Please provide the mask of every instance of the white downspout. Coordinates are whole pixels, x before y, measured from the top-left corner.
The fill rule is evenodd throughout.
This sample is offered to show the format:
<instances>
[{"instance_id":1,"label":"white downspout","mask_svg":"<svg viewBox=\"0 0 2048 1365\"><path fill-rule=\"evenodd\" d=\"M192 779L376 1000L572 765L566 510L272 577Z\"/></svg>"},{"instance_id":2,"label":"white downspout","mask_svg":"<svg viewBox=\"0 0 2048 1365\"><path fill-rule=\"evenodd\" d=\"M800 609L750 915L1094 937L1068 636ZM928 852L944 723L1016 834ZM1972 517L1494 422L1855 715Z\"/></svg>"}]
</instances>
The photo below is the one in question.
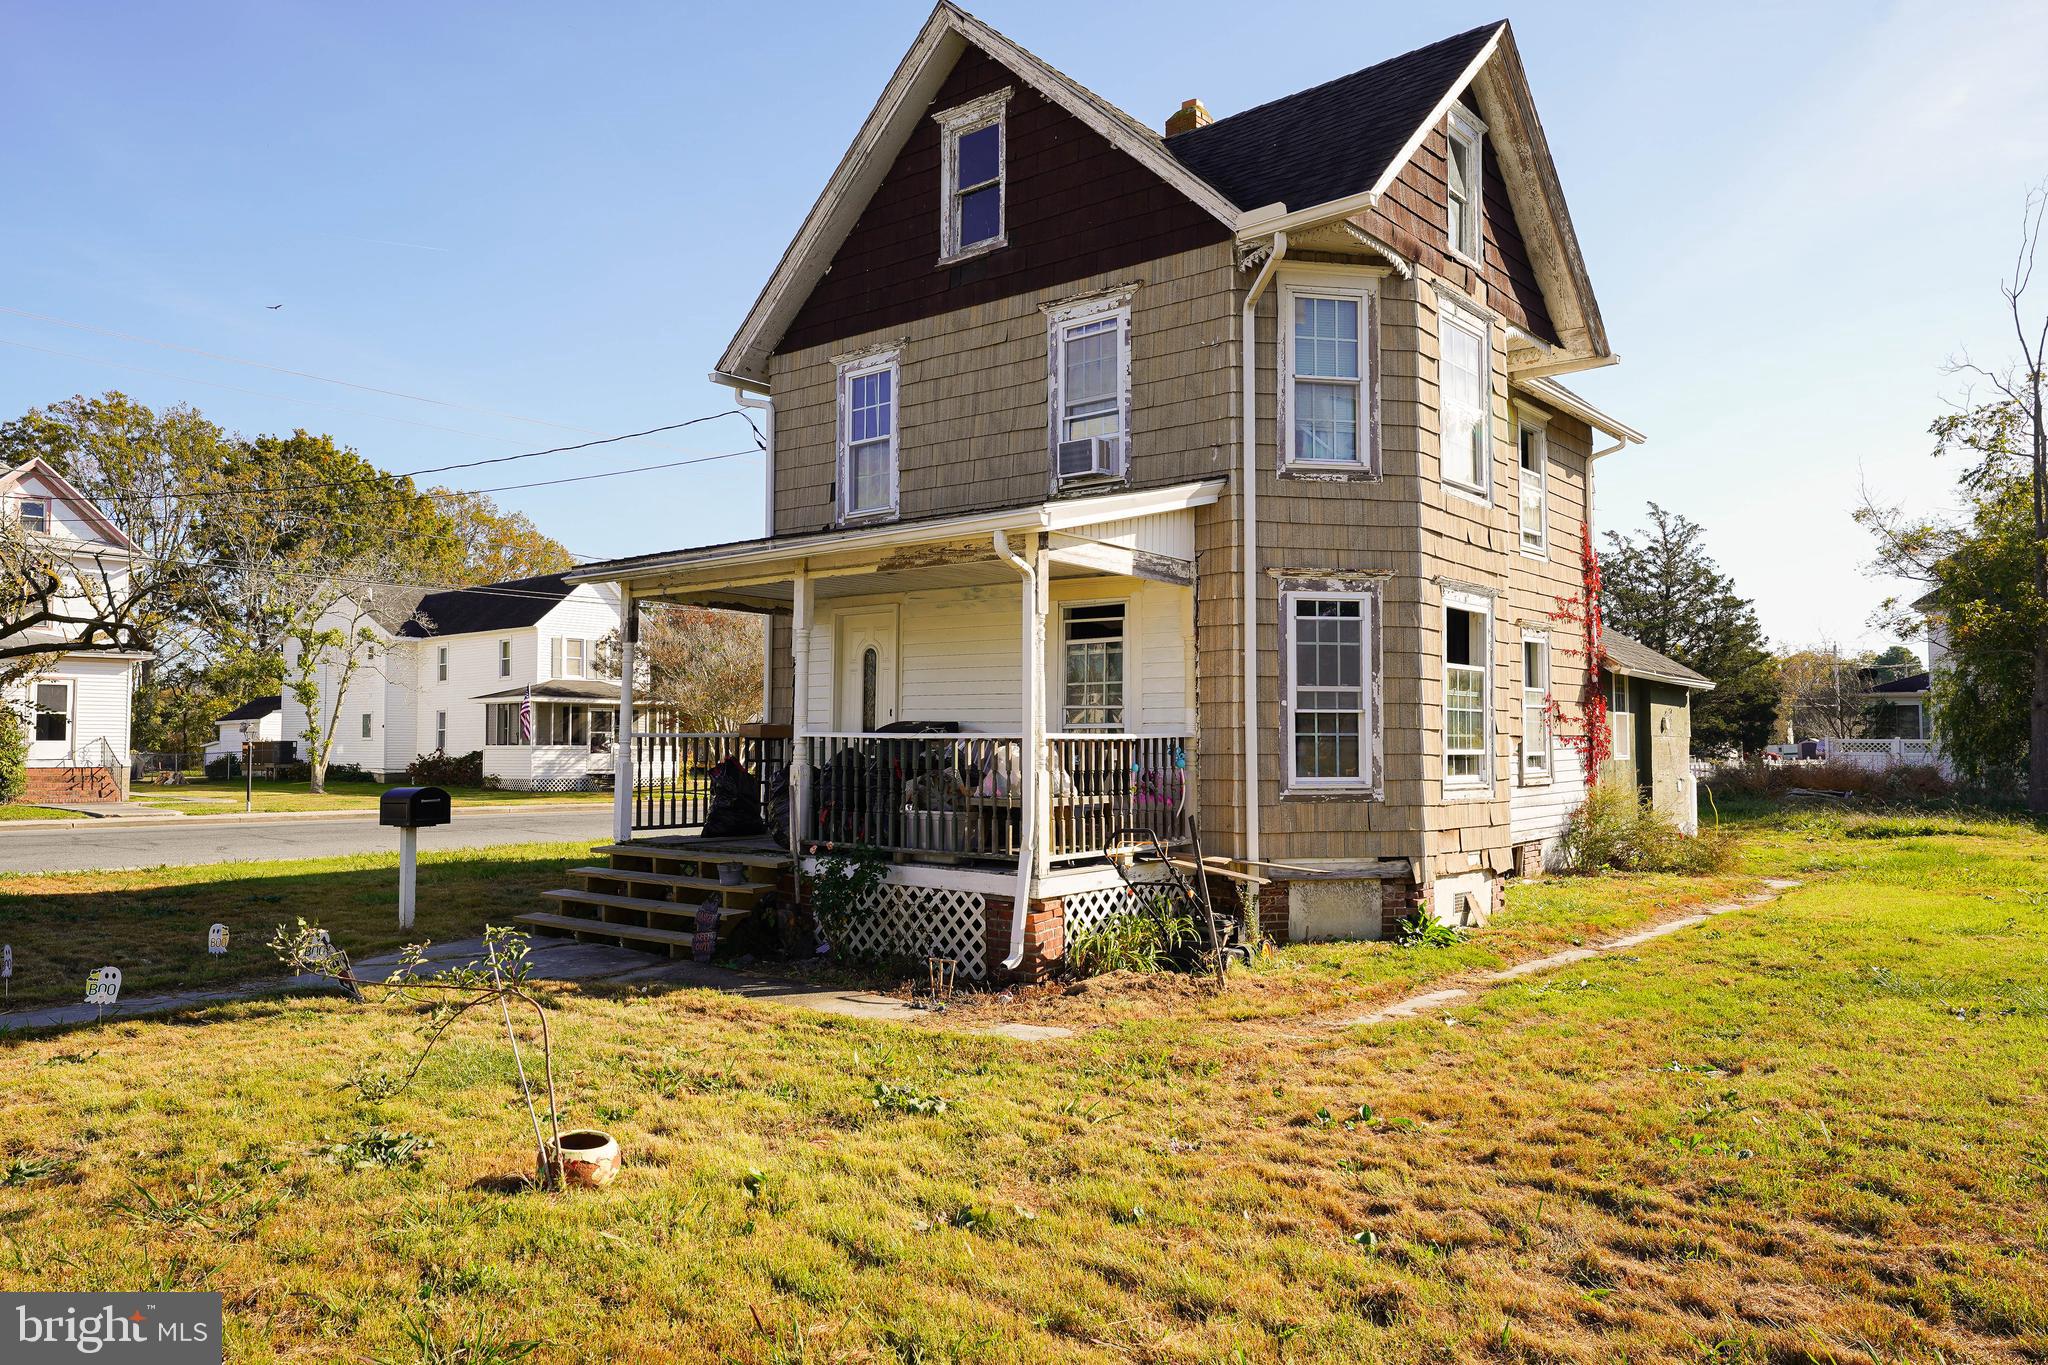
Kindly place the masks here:
<instances>
[{"instance_id":1,"label":"white downspout","mask_svg":"<svg viewBox=\"0 0 2048 1365\"><path fill-rule=\"evenodd\" d=\"M1020 573L1022 645L1020 655L1023 718L1018 797L1020 813L1020 846L1008 954L1001 964L1003 971L1015 971L1024 956L1029 897L1036 864L1036 758L1030 751L1035 707L1042 715L1039 699L1042 667L1035 665L1034 639L1039 617L1037 566L1014 553L1005 532L998 530L993 534L994 551Z\"/></svg>"},{"instance_id":2,"label":"white downspout","mask_svg":"<svg viewBox=\"0 0 2048 1365\"><path fill-rule=\"evenodd\" d=\"M1259 300L1289 248L1286 232L1275 232L1270 251L1248 291L1242 314L1241 346L1243 395L1240 420L1243 602L1242 608L1243 810L1245 859L1255 864L1261 857L1259 822L1259 691L1258 642L1257 441L1255 311Z\"/></svg>"}]
</instances>

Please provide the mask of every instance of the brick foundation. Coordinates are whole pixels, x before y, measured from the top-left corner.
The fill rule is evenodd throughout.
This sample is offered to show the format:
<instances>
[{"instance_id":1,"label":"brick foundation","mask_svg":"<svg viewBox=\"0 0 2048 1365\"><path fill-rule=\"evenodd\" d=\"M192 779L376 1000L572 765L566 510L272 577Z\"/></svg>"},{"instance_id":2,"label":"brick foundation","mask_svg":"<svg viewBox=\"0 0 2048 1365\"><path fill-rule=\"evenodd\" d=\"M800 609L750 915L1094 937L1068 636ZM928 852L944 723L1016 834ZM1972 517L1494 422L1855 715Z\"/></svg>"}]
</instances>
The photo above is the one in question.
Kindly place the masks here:
<instances>
[{"instance_id":1,"label":"brick foundation","mask_svg":"<svg viewBox=\"0 0 2048 1365\"><path fill-rule=\"evenodd\" d=\"M1284 881L1271 881L1257 890L1258 931L1264 939L1277 944L1290 943L1290 901L1289 884Z\"/></svg>"},{"instance_id":2,"label":"brick foundation","mask_svg":"<svg viewBox=\"0 0 2048 1365\"><path fill-rule=\"evenodd\" d=\"M112 802L124 799L123 784L98 767L31 767L26 770L25 801L30 804L53 801L74 802Z\"/></svg>"},{"instance_id":3,"label":"brick foundation","mask_svg":"<svg viewBox=\"0 0 2048 1365\"><path fill-rule=\"evenodd\" d=\"M1023 957L1015 970L1005 971L1002 965L1009 953L1014 897L992 895L986 898L985 945L988 980L992 983L1042 981L1059 968L1064 956L1064 906L1059 898L1030 901L1025 928Z\"/></svg>"},{"instance_id":4,"label":"brick foundation","mask_svg":"<svg viewBox=\"0 0 2048 1365\"><path fill-rule=\"evenodd\" d=\"M1428 906L1428 889L1407 876L1398 878L1390 877L1382 880L1381 923L1381 937L1388 941L1399 936L1401 923Z\"/></svg>"}]
</instances>

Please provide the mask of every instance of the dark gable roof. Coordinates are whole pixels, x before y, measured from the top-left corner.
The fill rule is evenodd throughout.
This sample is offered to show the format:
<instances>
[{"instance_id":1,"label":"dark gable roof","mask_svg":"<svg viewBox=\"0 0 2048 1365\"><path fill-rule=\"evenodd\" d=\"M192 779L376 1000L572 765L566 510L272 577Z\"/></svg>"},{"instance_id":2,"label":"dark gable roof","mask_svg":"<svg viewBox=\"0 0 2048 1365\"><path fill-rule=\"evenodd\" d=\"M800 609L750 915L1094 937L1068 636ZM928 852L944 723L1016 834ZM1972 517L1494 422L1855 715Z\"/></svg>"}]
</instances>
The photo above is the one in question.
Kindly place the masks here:
<instances>
[{"instance_id":1,"label":"dark gable roof","mask_svg":"<svg viewBox=\"0 0 2048 1365\"><path fill-rule=\"evenodd\" d=\"M1505 21L1496 21L1303 91L1218 120L1206 126L1165 139L1167 151L1246 211L1279 202L1298 210L1367 191L1375 185L1456 81Z\"/></svg>"},{"instance_id":2,"label":"dark gable roof","mask_svg":"<svg viewBox=\"0 0 2048 1365\"><path fill-rule=\"evenodd\" d=\"M1603 633L1602 640L1608 671L1669 683L1695 690L1711 690L1714 684L1702 674L1651 649L1630 637L1609 630Z\"/></svg>"},{"instance_id":3,"label":"dark gable roof","mask_svg":"<svg viewBox=\"0 0 2048 1365\"><path fill-rule=\"evenodd\" d=\"M510 629L536 624L574 588L561 573L473 587L432 592L419 599L413 618L405 622L399 633L407 636L426 637Z\"/></svg>"},{"instance_id":4,"label":"dark gable roof","mask_svg":"<svg viewBox=\"0 0 2048 1365\"><path fill-rule=\"evenodd\" d=\"M258 697L217 718L218 723L260 719L281 710L281 695L270 695Z\"/></svg>"},{"instance_id":5,"label":"dark gable roof","mask_svg":"<svg viewBox=\"0 0 2048 1365\"><path fill-rule=\"evenodd\" d=\"M1931 674L1925 670L1872 686L1870 692L1878 694L1915 694L1929 692L1931 685Z\"/></svg>"}]
</instances>

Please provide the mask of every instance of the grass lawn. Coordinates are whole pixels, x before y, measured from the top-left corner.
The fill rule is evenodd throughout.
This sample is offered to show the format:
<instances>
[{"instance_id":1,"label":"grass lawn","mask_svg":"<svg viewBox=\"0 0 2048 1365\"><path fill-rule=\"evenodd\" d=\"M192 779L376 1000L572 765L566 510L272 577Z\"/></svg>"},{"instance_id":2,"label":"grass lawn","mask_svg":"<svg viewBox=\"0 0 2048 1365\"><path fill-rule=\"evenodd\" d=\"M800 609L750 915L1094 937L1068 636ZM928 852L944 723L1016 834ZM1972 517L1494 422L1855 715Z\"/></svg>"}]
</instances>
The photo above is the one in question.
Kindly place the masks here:
<instances>
[{"instance_id":1,"label":"grass lawn","mask_svg":"<svg viewBox=\"0 0 2048 1365\"><path fill-rule=\"evenodd\" d=\"M257 781L254 790L253 810L258 813L374 809L381 795L391 784L351 781L330 782L325 793L313 794L307 782ZM136 785L132 798L147 805L192 814L239 813L243 810L244 784L238 780L199 779L172 786ZM610 792L540 793L505 789L457 787L448 789L456 806L474 806L515 801L611 802Z\"/></svg>"},{"instance_id":2,"label":"grass lawn","mask_svg":"<svg viewBox=\"0 0 2048 1365\"><path fill-rule=\"evenodd\" d=\"M91 818L76 812L34 805L18 804L0 804L0 821L59 819L82 819Z\"/></svg>"},{"instance_id":3,"label":"grass lawn","mask_svg":"<svg viewBox=\"0 0 2048 1365\"><path fill-rule=\"evenodd\" d=\"M1285 951L1213 1008L1142 990L1073 1040L1024 1045L946 1027L900 1029L689 991L557 990L551 1017L569 1118L615 1132L630 1164L611 1190L557 1197L516 1188L530 1160L503 1039L466 1022L403 1095L345 1084L407 1063L418 1018L326 997L241 1003L172 1022L133 1021L0 1046L0 1283L33 1289L214 1288L225 1294L231 1360L440 1359L409 1343L423 1323L505 1344L538 1340L542 1360L1151 1360L2020 1361L2048 1357L2048 988L2048 835L2031 826L1951 817L1745 813L1745 872L1807 879L1785 898L1615 956L1502 988L1442 1019L1344 1031L1313 1027L1303 1015L1474 963L1480 944L1437 950L1366 944ZM1522 887L1487 945L1631 920L1629 878ZM431 1139L417 1163L378 1164L393 1134Z\"/></svg>"}]
</instances>

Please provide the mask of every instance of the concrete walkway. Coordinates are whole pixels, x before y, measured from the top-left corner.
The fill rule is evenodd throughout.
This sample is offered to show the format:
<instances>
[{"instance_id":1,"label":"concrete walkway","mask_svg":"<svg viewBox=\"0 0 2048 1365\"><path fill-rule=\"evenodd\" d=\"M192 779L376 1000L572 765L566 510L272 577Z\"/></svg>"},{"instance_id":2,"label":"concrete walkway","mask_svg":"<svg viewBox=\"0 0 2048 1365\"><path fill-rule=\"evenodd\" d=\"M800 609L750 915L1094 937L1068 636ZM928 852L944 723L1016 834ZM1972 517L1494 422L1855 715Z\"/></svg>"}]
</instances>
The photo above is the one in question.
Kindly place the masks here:
<instances>
[{"instance_id":1,"label":"concrete walkway","mask_svg":"<svg viewBox=\"0 0 2048 1365\"><path fill-rule=\"evenodd\" d=\"M900 1023L923 1017L925 1013L894 997L793 981L686 961L666 960L619 946L535 937L529 943L532 979L542 982L573 982L611 985L660 984L716 990L746 999L862 1019ZM325 976L274 977L219 989L124 998L104 1017L115 1019L176 1012L285 991L328 991L340 989ZM68 1027L93 1023L101 1016L95 1007L77 1003L0 1013L0 1034L14 1030ZM484 950L480 937L430 946L427 962L446 968L480 960ZM978 1031L1028 1042L1070 1036L1071 1030L1022 1025L1000 1025ZM356 976L367 982L383 982L399 967L399 954L386 952L355 963Z\"/></svg>"},{"instance_id":2,"label":"concrete walkway","mask_svg":"<svg viewBox=\"0 0 2048 1365\"><path fill-rule=\"evenodd\" d=\"M1399 1000L1363 1015L1325 1021L1328 1028L1347 1028L1404 1020L1470 1001L1491 987L1609 954L1625 951L1654 940L1699 925L1722 914L1770 903L1801 883L1793 880L1765 879L1768 891L1708 907L1601 943L1571 948Z\"/></svg>"}]
</instances>

